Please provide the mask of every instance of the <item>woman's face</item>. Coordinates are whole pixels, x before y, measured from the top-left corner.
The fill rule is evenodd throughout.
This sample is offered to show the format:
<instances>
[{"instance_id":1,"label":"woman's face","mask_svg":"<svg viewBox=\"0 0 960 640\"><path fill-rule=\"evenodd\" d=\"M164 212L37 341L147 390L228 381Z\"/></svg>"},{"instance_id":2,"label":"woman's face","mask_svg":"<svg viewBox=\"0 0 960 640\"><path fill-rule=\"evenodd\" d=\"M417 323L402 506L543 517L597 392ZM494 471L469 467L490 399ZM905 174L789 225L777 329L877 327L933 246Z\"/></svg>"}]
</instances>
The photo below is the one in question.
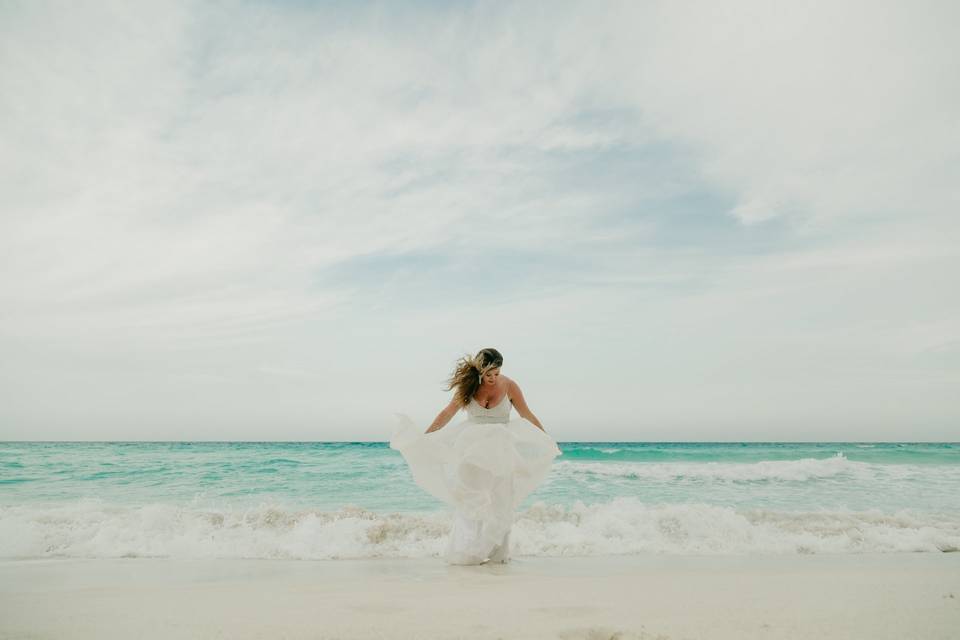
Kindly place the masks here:
<instances>
[{"instance_id":1,"label":"woman's face","mask_svg":"<svg viewBox=\"0 0 960 640\"><path fill-rule=\"evenodd\" d=\"M488 370L482 377L482 384L492 385L496 383L500 374L500 368L496 367Z\"/></svg>"}]
</instances>

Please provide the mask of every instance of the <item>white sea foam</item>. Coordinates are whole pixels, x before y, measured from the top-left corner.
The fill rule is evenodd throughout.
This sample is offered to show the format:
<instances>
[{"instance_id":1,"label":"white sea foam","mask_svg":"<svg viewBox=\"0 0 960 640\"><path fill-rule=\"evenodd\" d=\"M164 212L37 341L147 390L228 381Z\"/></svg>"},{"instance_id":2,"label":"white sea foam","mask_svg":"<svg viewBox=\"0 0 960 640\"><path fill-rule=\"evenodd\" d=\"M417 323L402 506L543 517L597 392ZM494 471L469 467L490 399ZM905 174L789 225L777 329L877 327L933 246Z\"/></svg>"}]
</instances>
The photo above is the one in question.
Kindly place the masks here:
<instances>
[{"instance_id":1,"label":"white sea foam","mask_svg":"<svg viewBox=\"0 0 960 640\"><path fill-rule=\"evenodd\" d=\"M836 477L848 477L860 480L869 480L881 477L904 479L923 476L931 471L914 465L883 465L849 460L840 452L829 458L806 458L794 460L767 460L749 463L713 462L665 462L623 463L580 461L558 461L554 463L555 472L565 476L607 476L668 481L685 480L705 480L725 482L784 481L806 481L814 479ZM943 467L948 474L960 480L960 467Z\"/></svg>"},{"instance_id":2,"label":"white sea foam","mask_svg":"<svg viewBox=\"0 0 960 640\"><path fill-rule=\"evenodd\" d=\"M419 557L439 555L449 530L449 512L378 513L350 505L335 511L293 509L269 503L253 508L217 509L160 504L125 506L89 499L66 505L24 505L0 507L0 558L54 557L219 557L327 559L381 557ZM512 554L547 556L636 554L846 553L960 550L960 514L931 514L901 510L895 512L830 510L800 512L734 508L701 504L646 504L634 498L618 498L606 503L565 507L540 503L518 512L511 538Z\"/></svg>"}]
</instances>

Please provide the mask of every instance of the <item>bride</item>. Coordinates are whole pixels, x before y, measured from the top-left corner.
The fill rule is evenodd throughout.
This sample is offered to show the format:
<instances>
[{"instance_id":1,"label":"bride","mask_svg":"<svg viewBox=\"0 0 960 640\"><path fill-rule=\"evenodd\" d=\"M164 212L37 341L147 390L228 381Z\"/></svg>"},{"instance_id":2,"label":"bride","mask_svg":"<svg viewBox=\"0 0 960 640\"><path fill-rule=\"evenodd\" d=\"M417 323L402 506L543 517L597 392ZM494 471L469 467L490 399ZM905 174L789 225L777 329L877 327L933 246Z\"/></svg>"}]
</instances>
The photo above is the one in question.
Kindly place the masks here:
<instances>
[{"instance_id":1,"label":"bride","mask_svg":"<svg viewBox=\"0 0 960 640\"><path fill-rule=\"evenodd\" d=\"M509 538L515 508L547 477L553 458L563 453L529 408L517 383L500 372L504 358L495 348L485 348L472 357L460 358L445 390L454 390L453 397L423 434L405 414L397 414L400 423L390 441L390 447L401 452L417 484L432 495L455 508L453 524L443 557L450 564L506 563L509 558ZM466 410L468 418L446 427L459 410ZM510 418L510 412L515 406L520 418Z\"/></svg>"}]
</instances>

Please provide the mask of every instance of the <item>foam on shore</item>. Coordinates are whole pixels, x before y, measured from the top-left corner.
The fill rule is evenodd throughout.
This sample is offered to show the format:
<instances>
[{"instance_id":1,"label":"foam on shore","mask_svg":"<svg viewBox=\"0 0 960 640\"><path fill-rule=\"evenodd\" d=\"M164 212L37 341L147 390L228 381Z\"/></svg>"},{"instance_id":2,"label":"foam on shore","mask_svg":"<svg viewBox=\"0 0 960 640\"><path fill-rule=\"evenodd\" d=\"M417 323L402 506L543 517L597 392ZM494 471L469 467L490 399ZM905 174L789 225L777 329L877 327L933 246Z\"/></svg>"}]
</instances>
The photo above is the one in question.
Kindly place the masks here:
<instances>
[{"instance_id":1,"label":"foam on shore","mask_svg":"<svg viewBox=\"0 0 960 640\"><path fill-rule=\"evenodd\" d=\"M120 505L90 498L70 503L0 506L0 558L80 557L85 558L135 557L319 559L437 557L450 530L449 512L377 512L350 505L335 511L294 508L273 502L254 507L209 507L168 504ZM947 552L960 550L960 516L899 510L895 511L832 509L797 511L755 508L746 509L702 504L648 504L634 498L618 498L597 504L551 505L541 502L518 512L511 538L512 554L528 556L600 556L651 553L680 554L789 554L899 552Z\"/></svg>"}]
</instances>

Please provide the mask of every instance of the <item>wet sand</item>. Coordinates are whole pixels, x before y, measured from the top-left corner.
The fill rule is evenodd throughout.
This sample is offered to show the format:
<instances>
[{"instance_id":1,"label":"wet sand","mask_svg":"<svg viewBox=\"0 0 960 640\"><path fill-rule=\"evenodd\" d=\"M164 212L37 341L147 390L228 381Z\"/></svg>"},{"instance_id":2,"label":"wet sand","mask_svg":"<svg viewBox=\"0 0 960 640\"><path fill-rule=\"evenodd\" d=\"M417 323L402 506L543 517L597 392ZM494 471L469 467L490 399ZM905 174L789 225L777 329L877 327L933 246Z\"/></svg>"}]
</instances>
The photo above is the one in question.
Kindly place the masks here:
<instances>
[{"instance_id":1,"label":"wet sand","mask_svg":"<svg viewBox=\"0 0 960 640\"><path fill-rule=\"evenodd\" d=\"M450 566L437 559L294 560L178 559L43 559L0 562L0 638L228 638L232 639L425 638L698 639L797 638L954 640L960 636L960 553L710 556L668 555L551 558L514 556L508 565Z\"/></svg>"}]
</instances>

